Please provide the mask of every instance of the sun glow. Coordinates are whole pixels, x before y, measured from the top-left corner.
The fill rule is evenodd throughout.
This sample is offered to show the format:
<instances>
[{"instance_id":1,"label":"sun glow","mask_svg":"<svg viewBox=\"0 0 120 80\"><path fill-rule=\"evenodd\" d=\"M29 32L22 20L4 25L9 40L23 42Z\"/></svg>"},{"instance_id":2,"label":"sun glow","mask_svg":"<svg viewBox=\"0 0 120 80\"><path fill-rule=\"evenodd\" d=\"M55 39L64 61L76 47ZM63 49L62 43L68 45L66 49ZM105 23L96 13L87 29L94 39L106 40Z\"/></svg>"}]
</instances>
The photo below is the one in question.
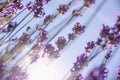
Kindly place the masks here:
<instances>
[{"instance_id":1,"label":"sun glow","mask_svg":"<svg viewBox=\"0 0 120 80\"><path fill-rule=\"evenodd\" d=\"M55 77L57 76L54 76L58 73L54 70L56 69L54 69L48 65L43 64L43 63L38 62L34 64L29 68L29 73L28 71L29 75L28 80L56 80Z\"/></svg>"}]
</instances>

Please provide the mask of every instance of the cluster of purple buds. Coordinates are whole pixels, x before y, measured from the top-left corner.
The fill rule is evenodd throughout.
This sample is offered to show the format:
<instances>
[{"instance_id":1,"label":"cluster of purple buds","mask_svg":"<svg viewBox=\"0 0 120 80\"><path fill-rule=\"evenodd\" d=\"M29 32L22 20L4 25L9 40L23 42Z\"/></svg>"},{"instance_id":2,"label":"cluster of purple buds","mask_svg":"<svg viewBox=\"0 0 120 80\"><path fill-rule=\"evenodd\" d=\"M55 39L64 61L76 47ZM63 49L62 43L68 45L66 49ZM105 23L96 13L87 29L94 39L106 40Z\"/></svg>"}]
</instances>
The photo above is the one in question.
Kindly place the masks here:
<instances>
[{"instance_id":1,"label":"cluster of purple buds","mask_svg":"<svg viewBox=\"0 0 120 80\"><path fill-rule=\"evenodd\" d=\"M57 9L60 15L61 14L63 15L68 11L69 7L68 5L60 5L58 9Z\"/></svg>"},{"instance_id":2,"label":"cluster of purple buds","mask_svg":"<svg viewBox=\"0 0 120 80\"><path fill-rule=\"evenodd\" d=\"M44 4L48 4L51 0L42 0L43 5ZM39 1L40 1L41 0L39 0Z\"/></svg>"},{"instance_id":3,"label":"cluster of purple buds","mask_svg":"<svg viewBox=\"0 0 120 80\"><path fill-rule=\"evenodd\" d=\"M73 69L72 67L71 71L74 72L80 69L83 64L87 61L88 57L86 54L81 54L81 55L77 57L77 60L74 64Z\"/></svg>"},{"instance_id":4,"label":"cluster of purple buds","mask_svg":"<svg viewBox=\"0 0 120 80\"><path fill-rule=\"evenodd\" d=\"M50 15L46 16L43 23L46 25L48 24L53 20L54 16L53 15Z\"/></svg>"},{"instance_id":5,"label":"cluster of purple buds","mask_svg":"<svg viewBox=\"0 0 120 80\"><path fill-rule=\"evenodd\" d=\"M69 41L70 40L74 40L76 37L77 36L73 33L69 33L68 36Z\"/></svg>"},{"instance_id":6,"label":"cluster of purple buds","mask_svg":"<svg viewBox=\"0 0 120 80\"><path fill-rule=\"evenodd\" d=\"M77 23L73 26L75 27L71 30L73 30L75 34L82 34L84 32L85 28L84 24L83 26L79 23Z\"/></svg>"},{"instance_id":7,"label":"cluster of purple buds","mask_svg":"<svg viewBox=\"0 0 120 80\"><path fill-rule=\"evenodd\" d=\"M105 26L103 23L103 27L100 33L100 35L103 39L104 38L109 34L110 30L109 26Z\"/></svg>"},{"instance_id":8,"label":"cluster of purple buds","mask_svg":"<svg viewBox=\"0 0 120 80\"><path fill-rule=\"evenodd\" d=\"M33 11L34 13L33 17L38 18L40 18L44 16L45 14L43 7L43 5L49 2L51 0L35 0L35 2L34 3L30 2L29 2L26 6L29 11Z\"/></svg>"},{"instance_id":9,"label":"cluster of purple buds","mask_svg":"<svg viewBox=\"0 0 120 80\"><path fill-rule=\"evenodd\" d=\"M0 60L0 78L3 76L6 65L6 63L2 60Z\"/></svg>"},{"instance_id":10,"label":"cluster of purple buds","mask_svg":"<svg viewBox=\"0 0 120 80\"><path fill-rule=\"evenodd\" d=\"M120 65L118 69L117 79L115 80L120 80Z\"/></svg>"},{"instance_id":11,"label":"cluster of purple buds","mask_svg":"<svg viewBox=\"0 0 120 80\"><path fill-rule=\"evenodd\" d=\"M75 80L83 80L82 74L79 73Z\"/></svg>"},{"instance_id":12,"label":"cluster of purple buds","mask_svg":"<svg viewBox=\"0 0 120 80\"><path fill-rule=\"evenodd\" d=\"M66 42L66 39L62 36L57 38L59 39L55 42L57 46L58 50L60 50L64 48L66 44L67 40Z\"/></svg>"},{"instance_id":13,"label":"cluster of purple buds","mask_svg":"<svg viewBox=\"0 0 120 80\"><path fill-rule=\"evenodd\" d=\"M95 0L84 0L85 4L83 4L87 7L91 6L90 5L95 3Z\"/></svg>"},{"instance_id":14,"label":"cluster of purple buds","mask_svg":"<svg viewBox=\"0 0 120 80\"><path fill-rule=\"evenodd\" d=\"M106 44L110 44L112 46L117 46L118 43L119 45L120 39L120 34L117 32L119 31L117 27L116 26L114 27L109 28L108 26L103 25L103 28L100 33L101 38L105 39L106 43Z\"/></svg>"},{"instance_id":15,"label":"cluster of purple buds","mask_svg":"<svg viewBox=\"0 0 120 80\"><path fill-rule=\"evenodd\" d=\"M82 16L80 12L79 13L78 9L76 9L72 11L72 15L75 16Z\"/></svg>"},{"instance_id":16,"label":"cluster of purple buds","mask_svg":"<svg viewBox=\"0 0 120 80\"><path fill-rule=\"evenodd\" d=\"M48 56L47 57L51 56L51 54L53 54L55 50L55 47L51 44L47 44L46 46L45 44L44 52L44 56Z\"/></svg>"},{"instance_id":17,"label":"cluster of purple buds","mask_svg":"<svg viewBox=\"0 0 120 80\"><path fill-rule=\"evenodd\" d=\"M14 66L10 73L8 77L7 76L7 80L26 80L28 75L24 70L23 72L19 66L15 66L15 68Z\"/></svg>"},{"instance_id":18,"label":"cluster of purple buds","mask_svg":"<svg viewBox=\"0 0 120 80\"><path fill-rule=\"evenodd\" d=\"M118 33L119 31L120 33L120 17L119 15L117 21L115 25Z\"/></svg>"},{"instance_id":19,"label":"cluster of purple buds","mask_svg":"<svg viewBox=\"0 0 120 80\"><path fill-rule=\"evenodd\" d=\"M17 27L17 23L15 22L10 22L7 27L7 28L2 30L2 32L8 32L12 31Z\"/></svg>"},{"instance_id":20,"label":"cluster of purple buds","mask_svg":"<svg viewBox=\"0 0 120 80\"><path fill-rule=\"evenodd\" d=\"M30 11L34 10L33 9L33 4L34 3L31 2L27 3L26 8Z\"/></svg>"},{"instance_id":21,"label":"cluster of purple buds","mask_svg":"<svg viewBox=\"0 0 120 80\"><path fill-rule=\"evenodd\" d=\"M32 54L32 59L31 64L37 61L40 57L41 56L37 53L33 55Z\"/></svg>"},{"instance_id":22,"label":"cluster of purple buds","mask_svg":"<svg viewBox=\"0 0 120 80\"><path fill-rule=\"evenodd\" d=\"M30 35L26 33L23 33L21 37L19 39L19 43L20 45L25 44L27 44L31 42Z\"/></svg>"},{"instance_id":23,"label":"cluster of purple buds","mask_svg":"<svg viewBox=\"0 0 120 80\"><path fill-rule=\"evenodd\" d=\"M47 38L48 40L48 32L42 29L40 29L40 32L38 38L38 42L42 42L46 40Z\"/></svg>"},{"instance_id":24,"label":"cluster of purple buds","mask_svg":"<svg viewBox=\"0 0 120 80\"><path fill-rule=\"evenodd\" d=\"M97 45L101 45L103 40L100 38L98 38L96 42Z\"/></svg>"},{"instance_id":25,"label":"cluster of purple buds","mask_svg":"<svg viewBox=\"0 0 120 80\"><path fill-rule=\"evenodd\" d=\"M38 6L34 6L34 15L32 15L36 18L40 17L40 18L45 15L44 9L42 7Z\"/></svg>"},{"instance_id":26,"label":"cluster of purple buds","mask_svg":"<svg viewBox=\"0 0 120 80\"><path fill-rule=\"evenodd\" d=\"M85 48L86 53L87 52L90 52L95 46L95 42L93 41L89 42L88 42Z\"/></svg>"},{"instance_id":27,"label":"cluster of purple buds","mask_svg":"<svg viewBox=\"0 0 120 80\"><path fill-rule=\"evenodd\" d=\"M21 9L19 10L23 9L23 7L22 0L14 0L11 5L12 5L14 9Z\"/></svg>"},{"instance_id":28,"label":"cluster of purple buds","mask_svg":"<svg viewBox=\"0 0 120 80\"><path fill-rule=\"evenodd\" d=\"M90 73L86 79L84 80L103 80L107 79L109 71L103 63L100 67L96 68L91 72Z\"/></svg>"},{"instance_id":29,"label":"cluster of purple buds","mask_svg":"<svg viewBox=\"0 0 120 80\"><path fill-rule=\"evenodd\" d=\"M37 61L40 57L39 52L41 48L41 45L37 43L33 45L35 46L32 47L31 53L33 54L31 57L31 64Z\"/></svg>"},{"instance_id":30,"label":"cluster of purple buds","mask_svg":"<svg viewBox=\"0 0 120 80\"><path fill-rule=\"evenodd\" d=\"M13 15L15 11L11 6L9 7L5 10L4 9L1 13L0 11L0 21L1 19L0 24L1 24L5 23L4 22L9 20L9 18L10 20Z\"/></svg>"}]
</instances>

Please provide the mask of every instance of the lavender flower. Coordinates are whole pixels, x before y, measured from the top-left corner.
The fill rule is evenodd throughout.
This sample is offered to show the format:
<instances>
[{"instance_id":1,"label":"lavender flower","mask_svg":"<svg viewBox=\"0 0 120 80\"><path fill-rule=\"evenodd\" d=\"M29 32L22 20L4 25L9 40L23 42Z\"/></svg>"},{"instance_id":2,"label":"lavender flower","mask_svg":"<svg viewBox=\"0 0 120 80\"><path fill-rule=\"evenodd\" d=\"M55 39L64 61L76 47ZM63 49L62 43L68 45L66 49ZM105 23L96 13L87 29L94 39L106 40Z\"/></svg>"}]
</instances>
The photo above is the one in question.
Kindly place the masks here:
<instances>
[{"instance_id":1,"label":"lavender flower","mask_svg":"<svg viewBox=\"0 0 120 80\"><path fill-rule=\"evenodd\" d=\"M56 42L55 42L57 46L58 50L60 50L64 48L66 44L66 40L62 35L61 38L60 36Z\"/></svg>"},{"instance_id":2,"label":"lavender flower","mask_svg":"<svg viewBox=\"0 0 120 80\"><path fill-rule=\"evenodd\" d=\"M0 60L0 78L4 75L4 71L6 66L6 63L2 60Z\"/></svg>"},{"instance_id":3,"label":"lavender flower","mask_svg":"<svg viewBox=\"0 0 120 80\"><path fill-rule=\"evenodd\" d=\"M88 58L89 57L85 54L81 54L81 55L77 57L77 60L74 64L73 69L72 67L71 71L74 72L80 69L81 65L83 65L86 61Z\"/></svg>"},{"instance_id":4,"label":"lavender flower","mask_svg":"<svg viewBox=\"0 0 120 80\"><path fill-rule=\"evenodd\" d=\"M18 66L17 66L13 67L13 69L11 71L11 72L7 78L7 80L26 80L28 75L26 72L27 71L22 71L22 69Z\"/></svg>"},{"instance_id":5,"label":"lavender flower","mask_svg":"<svg viewBox=\"0 0 120 80\"><path fill-rule=\"evenodd\" d=\"M96 68L91 72L90 73L86 79L84 80L105 80L107 78L109 70L108 72L108 70L104 64L100 65L102 66Z\"/></svg>"},{"instance_id":6,"label":"lavender flower","mask_svg":"<svg viewBox=\"0 0 120 80\"><path fill-rule=\"evenodd\" d=\"M69 9L68 5L60 5L58 9L57 9L59 13L60 14L64 15L68 10Z\"/></svg>"},{"instance_id":7,"label":"lavender flower","mask_svg":"<svg viewBox=\"0 0 120 80\"><path fill-rule=\"evenodd\" d=\"M53 55L54 50L55 52L55 47L51 45L53 44L48 44L46 45L45 45L43 57L47 56L48 58L52 53Z\"/></svg>"},{"instance_id":8,"label":"lavender flower","mask_svg":"<svg viewBox=\"0 0 120 80\"><path fill-rule=\"evenodd\" d=\"M82 74L79 73L79 74L76 78L75 80L83 80Z\"/></svg>"},{"instance_id":9,"label":"lavender flower","mask_svg":"<svg viewBox=\"0 0 120 80\"><path fill-rule=\"evenodd\" d=\"M84 32L85 28L86 27L79 24L81 23L77 23L73 26L75 27L71 30L73 30L75 34L82 34Z\"/></svg>"},{"instance_id":10,"label":"lavender flower","mask_svg":"<svg viewBox=\"0 0 120 80\"><path fill-rule=\"evenodd\" d=\"M38 38L38 42L42 42L48 38L48 32L42 29L40 29L40 32Z\"/></svg>"},{"instance_id":11,"label":"lavender flower","mask_svg":"<svg viewBox=\"0 0 120 80\"><path fill-rule=\"evenodd\" d=\"M17 23L15 22L10 22L5 30L4 28L2 32L8 32L12 31L17 27Z\"/></svg>"},{"instance_id":12,"label":"lavender flower","mask_svg":"<svg viewBox=\"0 0 120 80\"><path fill-rule=\"evenodd\" d=\"M106 27L103 23L103 28L100 33L100 35L103 39L104 38L109 35L110 28L107 26Z\"/></svg>"},{"instance_id":13,"label":"lavender flower","mask_svg":"<svg viewBox=\"0 0 120 80\"><path fill-rule=\"evenodd\" d=\"M95 46L95 42L93 41L89 42L88 42L85 48L86 52L90 52L90 50L92 50Z\"/></svg>"},{"instance_id":14,"label":"lavender flower","mask_svg":"<svg viewBox=\"0 0 120 80\"><path fill-rule=\"evenodd\" d=\"M120 80L120 65L118 69L117 79L115 80Z\"/></svg>"},{"instance_id":15,"label":"lavender flower","mask_svg":"<svg viewBox=\"0 0 120 80\"><path fill-rule=\"evenodd\" d=\"M68 36L69 41L70 40L74 40L76 37L77 36L73 33L69 33Z\"/></svg>"},{"instance_id":16,"label":"lavender flower","mask_svg":"<svg viewBox=\"0 0 120 80\"><path fill-rule=\"evenodd\" d=\"M54 17L53 15L50 15L46 16L43 23L46 25L47 25L51 22Z\"/></svg>"},{"instance_id":17,"label":"lavender flower","mask_svg":"<svg viewBox=\"0 0 120 80\"><path fill-rule=\"evenodd\" d=\"M87 7L91 6L90 5L95 3L95 0L84 0L86 8Z\"/></svg>"},{"instance_id":18,"label":"lavender flower","mask_svg":"<svg viewBox=\"0 0 120 80\"><path fill-rule=\"evenodd\" d=\"M20 46L22 44L27 44L31 42L31 40L29 34L25 33L23 33L23 35L19 38L19 42Z\"/></svg>"}]
</instances>

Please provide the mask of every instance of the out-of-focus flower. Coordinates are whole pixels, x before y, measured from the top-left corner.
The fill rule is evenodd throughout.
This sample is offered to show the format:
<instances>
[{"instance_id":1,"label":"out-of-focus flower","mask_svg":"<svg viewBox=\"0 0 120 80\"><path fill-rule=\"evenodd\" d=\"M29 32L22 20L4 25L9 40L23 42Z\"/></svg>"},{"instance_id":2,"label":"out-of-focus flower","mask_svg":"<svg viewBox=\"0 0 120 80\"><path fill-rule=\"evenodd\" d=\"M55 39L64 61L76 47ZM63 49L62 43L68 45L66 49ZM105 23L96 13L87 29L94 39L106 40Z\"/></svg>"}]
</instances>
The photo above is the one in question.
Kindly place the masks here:
<instances>
[{"instance_id":1,"label":"out-of-focus flower","mask_svg":"<svg viewBox=\"0 0 120 80\"><path fill-rule=\"evenodd\" d=\"M46 16L43 23L46 25L48 24L53 20L54 16L53 15L50 15Z\"/></svg>"},{"instance_id":2,"label":"out-of-focus flower","mask_svg":"<svg viewBox=\"0 0 120 80\"><path fill-rule=\"evenodd\" d=\"M84 0L86 8L87 7L91 6L90 5L95 3L95 0Z\"/></svg>"},{"instance_id":3,"label":"out-of-focus flower","mask_svg":"<svg viewBox=\"0 0 120 80\"><path fill-rule=\"evenodd\" d=\"M40 17L38 18L40 18L44 16L45 14L45 13L42 7L40 7L34 6L35 10L34 8L34 15L32 15L36 18Z\"/></svg>"},{"instance_id":4,"label":"out-of-focus flower","mask_svg":"<svg viewBox=\"0 0 120 80\"><path fill-rule=\"evenodd\" d=\"M69 33L68 36L69 41L70 40L74 40L76 37L77 36L73 33Z\"/></svg>"},{"instance_id":5,"label":"out-of-focus flower","mask_svg":"<svg viewBox=\"0 0 120 80\"><path fill-rule=\"evenodd\" d=\"M16 67L13 67L9 75L6 80L26 80L28 75L25 70L23 72L22 69L18 66L14 66Z\"/></svg>"},{"instance_id":6,"label":"out-of-focus flower","mask_svg":"<svg viewBox=\"0 0 120 80\"><path fill-rule=\"evenodd\" d=\"M70 70L73 72L74 72L80 69L81 65L83 65L86 61L88 58L89 57L85 54L81 54L81 55L77 57L77 60L74 64L72 69Z\"/></svg>"},{"instance_id":7,"label":"out-of-focus flower","mask_svg":"<svg viewBox=\"0 0 120 80\"><path fill-rule=\"evenodd\" d=\"M17 23L15 22L10 22L7 27L7 28L2 30L2 32L8 32L12 31L17 27Z\"/></svg>"},{"instance_id":8,"label":"out-of-focus flower","mask_svg":"<svg viewBox=\"0 0 120 80\"><path fill-rule=\"evenodd\" d=\"M90 73L85 80L103 80L107 79L108 75L108 71L109 72L105 65L103 63L101 66L96 68L92 71Z\"/></svg>"},{"instance_id":9,"label":"out-of-focus flower","mask_svg":"<svg viewBox=\"0 0 120 80\"><path fill-rule=\"evenodd\" d=\"M46 40L48 37L48 32L42 29L40 29L40 32L38 38L38 42L42 42Z\"/></svg>"},{"instance_id":10,"label":"out-of-focus flower","mask_svg":"<svg viewBox=\"0 0 120 80\"><path fill-rule=\"evenodd\" d=\"M66 40L62 35L61 38L60 36L56 42L55 42L57 46L58 50L60 50L64 48L66 44Z\"/></svg>"},{"instance_id":11,"label":"out-of-focus flower","mask_svg":"<svg viewBox=\"0 0 120 80\"><path fill-rule=\"evenodd\" d=\"M33 9L33 4L34 3L30 2L29 3L28 2L26 6L29 11L32 11Z\"/></svg>"},{"instance_id":12,"label":"out-of-focus flower","mask_svg":"<svg viewBox=\"0 0 120 80\"><path fill-rule=\"evenodd\" d=\"M95 46L95 42L93 41L89 42L88 42L85 48L86 52L90 52L90 50L92 50Z\"/></svg>"},{"instance_id":13,"label":"out-of-focus flower","mask_svg":"<svg viewBox=\"0 0 120 80\"><path fill-rule=\"evenodd\" d=\"M68 11L69 7L68 5L60 5L58 9L57 9L60 15L61 14L63 15Z\"/></svg>"},{"instance_id":14,"label":"out-of-focus flower","mask_svg":"<svg viewBox=\"0 0 120 80\"><path fill-rule=\"evenodd\" d=\"M77 10L79 9L76 9L72 11L72 15L75 16L82 16L82 14Z\"/></svg>"},{"instance_id":15,"label":"out-of-focus flower","mask_svg":"<svg viewBox=\"0 0 120 80\"><path fill-rule=\"evenodd\" d=\"M6 63L2 60L0 60L0 78L3 76L6 65Z\"/></svg>"},{"instance_id":16,"label":"out-of-focus flower","mask_svg":"<svg viewBox=\"0 0 120 80\"><path fill-rule=\"evenodd\" d=\"M71 30L73 30L75 34L82 34L84 32L85 28L85 26L83 26L79 23L77 23L73 26L75 27Z\"/></svg>"},{"instance_id":17,"label":"out-of-focus flower","mask_svg":"<svg viewBox=\"0 0 120 80\"><path fill-rule=\"evenodd\" d=\"M76 78L75 80L83 80L82 74L79 73L79 74Z\"/></svg>"},{"instance_id":18,"label":"out-of-focus flower","mask_svg":"<svg viewBox=\"0 0 120 80\"><path fill-rule=\"evenodd\" d=\"M27 44L31 42L30 35L26 33L23 33L21 37L19 38L19 42L20 46L22 44Z\"/></svg>"},{"instance_id":19,"label":"out-of-focus flower","mask_svg":"<svg viewBox=\"0 0 120 80\"><path fill-rule=\"evenodd\" d=\"M100 39L99 37L96 42L97 45L101 45L102 41L101 37Z\"/></svg>"},{"instance_id":20,"label":"out-of-focus flower","mask_svg":"<svg viewBox=\"0 0 120 80\"><path fill-rule=\"evenodd\" d=\"M120 80L120 67L119 65L118 72L116 80Z\"/></svg>"},{"instance_id":21,"label":"out-of-focus flower","mask_svg":"<svg viewBox=\"0 0 120 80\"><path fill-rule=\"evenodd\" d=\"M44 49L44 52L47 53L53 53L55 49L54 45L53 47L52 44L47 44Z\"/></svg>"}]
</instances>

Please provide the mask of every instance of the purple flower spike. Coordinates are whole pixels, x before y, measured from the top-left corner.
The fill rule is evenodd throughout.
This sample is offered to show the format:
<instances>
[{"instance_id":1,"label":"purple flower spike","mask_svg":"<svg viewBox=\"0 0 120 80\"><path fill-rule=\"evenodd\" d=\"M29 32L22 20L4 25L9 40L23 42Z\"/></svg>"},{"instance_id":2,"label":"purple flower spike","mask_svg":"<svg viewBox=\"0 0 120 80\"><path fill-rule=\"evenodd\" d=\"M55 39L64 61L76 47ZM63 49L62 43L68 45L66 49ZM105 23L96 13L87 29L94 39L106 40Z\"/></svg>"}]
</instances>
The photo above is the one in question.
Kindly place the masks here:
<instances>
[{"instance_id":1,"label":"purple flower spike","mask_svg":"<svg viewBox=\"0 0 120 80\"><path fill-rule=\"evenodd\" d=\"M70 40L74 40L76 37L77 36L73 33L69 33L68 36L69 41Z\"/></svg>"},{"instance_id":2,"label":"purple flower spike","mask_svg":"<svg viewBox=\"0 0 120 80\"><path fill-rule=\"evenodd\" d=\"M52 0L42 0L43 4L47 4Z\"/></svg>"},{"instance_id":3,"label":"purple flower spike","mask_svg":"<svg viewBox=\"0 0 120 80\"><path fill-rule=\"evenodd\" d=\"M68 5L60 5L58 9L57 9L59 13L60 14L64 15L68 10L69 9Z\"/></svg>"},{"instance_id":4,"label":"purple flower spike","mask_svg":"<svg viewBox=\"0 0 120 80\"><path fill-rule=\"evenodd\" d=\"M120 65L118 69L117 79L115 80L120 80Z\"/></svg>"},{"instance_id":5,"label":"purple flower spike","mask_svg":"<svg viewBox=\"0 0 120 80\"><path fill-rule=\"evenodd\" d=\"M79 74L76 78L75 80L83 80L82 74L79 73Z\"/></svg>"},{"instance_id":6,"label":"purple flower spike","mask_svg":"<svg viewBox=\"0 0 120 80\"><path fill-rule=\"evenodd\" d=\"M26 6L29 11L32 11L33 9L33 4L34 3L30 2L29 3L28 2Z\"/></svg>"},{"instance_id":7,"label":"purple flower spike","mask_svg":"<svg viewBox=\"0 0 120 80\"><path fill-rule=\"evenodd\" d=\"M50 15L46 16L43 23L46 25L48 24L53 20L54 16L53 15Z\"/></svg>"},{"instance_id":8,"label":"purple flower spike","mask_svg":"<svg viewBox=\"0 0 120 80\"><path fill-rule=\"evenodd\" d=\"M92 50L95 46L95 42L93 41L89 42L88 42L85 48L86 52L90 52L90 50Z\"/></svg>"},{"instance_id":9,"label":"purple flower spike","mask_svg":"<svg viewBox=\"0 0 120 80\"><path fill-rule=\"evenodd\" d=\"M71 30L73 30L75 34L82 34L84 32L85 28L86 27L79 24L81 23L77 23L73 26L75 27Z\"/></svg>"},{"instance_id":10,"label":"purple flower spike","mask_svg":"<svg viewBox=\"0 0 120 80\"><path fill-rule=\"evenodd\" d=\"M42 29L40 29L40 32L38 38L38 42L42 42L44 41L48 38L47 35L48 37L48 32Z\"/></svg>"},{"instance_id":11,"label":"purple flower spike","mask_svg":"<svg viewBox=\"0 0 120 80\"><path fill-rule=\"evenodd\" d=\"M7 78L6 80L26 80L28 75L24 70L23 72L19 66L15 66L15 68L14 66L11 72Z\"/></svg>"},{"instance_id":12,"label":"purple flower spike","mask_svg":"<svg viewBox=\"0 0 120 80\"><path fill-rule=\"evenodd\" d=\"M17 27L17 23L15 22L10 22L7 27L7 28L2 30L2 32L8 32L12 31Z\"/></svg>"},{"instance_id":13,"label":"purple flower spike","mask_svg":"<svg viewBox=\"0 0 120 80\"><path fill-rule=\"evenodd\" d=\"M55 49L54 45L53 47L52 44L47 44L44 49L44 52L47 53L53 53Z\"/></svg>"},{"instance_id":14,"label":"purple flower spike","mask_svg":"<svg viewBox=\"0 0 120 80\"><path fill-rule=\"evenodd\" d=\"M95 3L95 0L84 0L86 8L87 7L91 6L90 5Z\"/></svg>"},{"instance_id":15,"label":"purple flower spike","mask_svg":"<svg viewBox=\"0 0 120 80\"><path fill-rule=\"evenodd\" d=\"M100 33L100 35L102 38L106 38L104 37L108 36L110 29L107 25L106 27L103 23L103 28Z\"/></svg>"},{"instance_id":16,"label":"purple flower spike","mask_svg":"<svg viewBox=\"0 0 120 80\"><path fill-rule=\"evenodd\" d=\"M40 18L44 16L45 14L45 13L42 7L38 7L34 6L35 7L34 11L34 15L32 15L36 18L40 17L38 18Z\"/></svg>"},{"instance_id":17,"label":"purple flower spike","mask_svg":"<svg viewBox=\"0 0 120 80\"><path fill-rule=\"evenodd\" d=\"M2 60L0 60L0 78L3 76L6 65L6 63Z\"/></svg>"},{"instance_id":18,"label":"purple flower spike","mask_svg":"<svg viewBox=\"0 0 120 80\"><path fill-rule=\"evenodd\" d=\"M63 37L59 37L57 41L55 42L57 46L58 49L60 50L64 48L66 44L66 39L62 36Z\"/></svg>"},{"instance_id":19,"label":"purple flower spike","mask_svg":"<svg viewBox=\"0 0 120 80\"><path fill-rule=\"evenodd\" d=\"M81 54L81 55L77 57L77 60L74 64L73 69L72 67L71 71L74 72L80 69L81 65L83 65L86 61L88 58L89 57L85 54Z\"/></svg>"},{"instance_id":20,"label":"purple flower spike","mask_svg":"<svg viewBox=\"0 0 120 80\"><path fill-rule=\"evenodd\" d=\"M94 69L88 76L85 80L103 80L107 79L108 73L109 72L105 65L103 64L99 67Z\"/></svg>"},{"instance_id":21,"label":"purple flower spike","mask_svg":"<svg viewBox=\"0 0 120 80\"><path fill-rule=\"evenodd\" d=\"M23 35L19 38L19 42L20 46L22 44L27 44L31 42L31 40L29 34L23 33Z\"/></svg>"}]
</instances>

